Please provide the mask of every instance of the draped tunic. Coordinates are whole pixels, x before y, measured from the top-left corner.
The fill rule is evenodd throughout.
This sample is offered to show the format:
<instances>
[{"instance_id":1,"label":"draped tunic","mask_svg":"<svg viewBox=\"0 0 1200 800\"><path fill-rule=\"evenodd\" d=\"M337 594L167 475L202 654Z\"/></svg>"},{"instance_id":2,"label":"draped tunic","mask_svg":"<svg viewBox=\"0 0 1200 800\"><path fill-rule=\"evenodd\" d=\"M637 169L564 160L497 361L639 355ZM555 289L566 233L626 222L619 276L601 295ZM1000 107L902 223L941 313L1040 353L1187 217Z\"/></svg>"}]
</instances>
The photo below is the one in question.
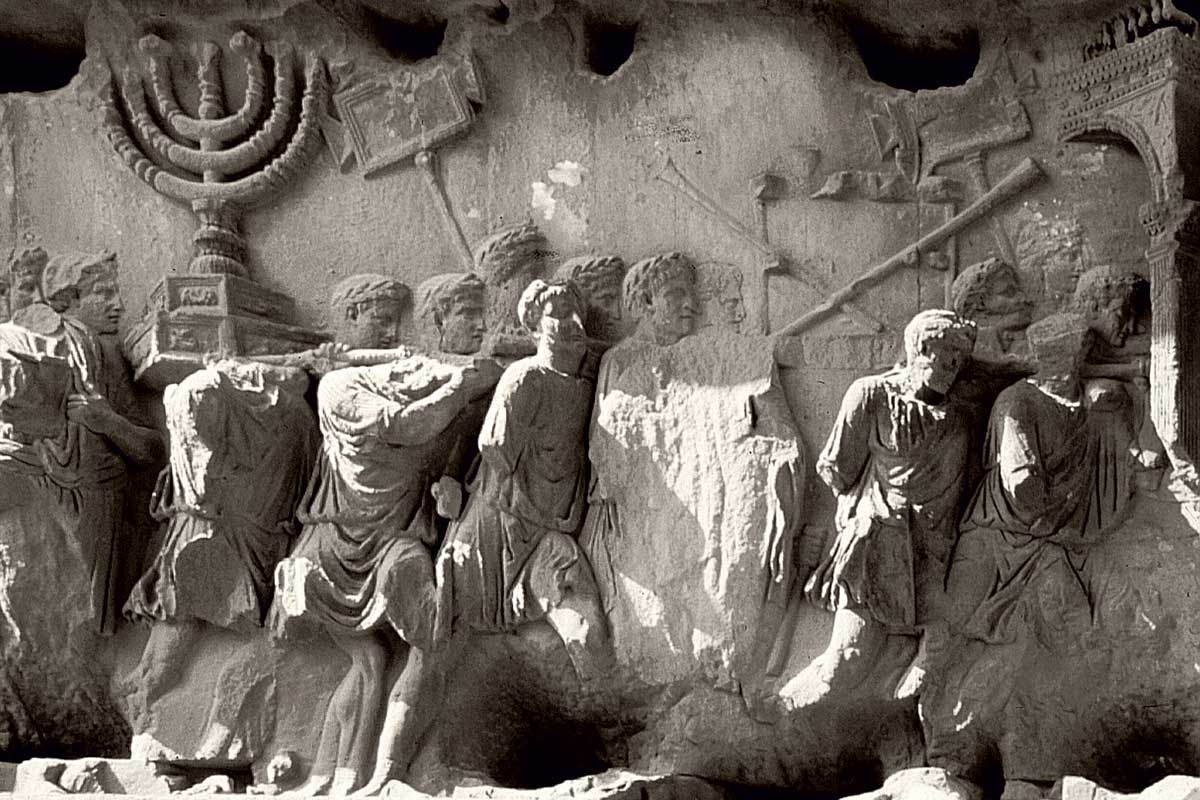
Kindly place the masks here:
<instances>
[{"instance_id":1,"label":"draped tunic","mask_svg":"<svg viewBox=\"0 0 1200 800\"><path fill-rule=\"evenodd\" d=\"M871 617L898 632L909 631L929 618L937 601L930 588L940 584L953 536L966 472L970 432L967 407L950 396L938 405L929 404L903 391L904 371L897 369L882 375L864 377L853 382L847 391L831 433L817 461L817 472L838 496L835 540L829 558L831 563L819 596L829 608L864 607Z\"/></svg>"},{"instance_id":2,"label":"draped tunic","mask_svg":"<svg viewBox=\"0 0 1200 800\"><path fill-rule=\"evenodd\" d=\"M542 588L571 571L586 567L586 562L574 538L582 523L587 494L586 437L593 396L593 383L588 379L555 371L532 356L510 365L499 382L479 436L480 459L463 516L450 527L438 558L440 635L459 629L499 633L540 617L546 612L539 601Z\"/></svg>"},{"instance_id":3,"label":"draped tunic","mask_svg":"<svg viewBox=\"0 0 1200 800\"><path fill-rule=\"evenodd\" d=\"M364 632L390 626L409 644L431 647L436 602L431 551L438 541L432 484L445 474L455 475L464 452L460 439L474 434L484 405L478 402L466 405L450 426L418 445L400 445L402 414L410 404L431 394L450 378L453 368L417 355L398 362L337 370L323 377L318 388L319 420L323 441L312 476L300 505L299 517L304 526L293 554L279 565L276 573L277 591L273 628L285 633L290 619L301 618L337 631Z\"/></svg>"},{"instance_id":4,"label":"draped tunic","mask_svg":"<svg viewBox=\"0 0 1200 800\"><path fill-rule=\"evenodd\" d=\"M32 365L15 366L17 361L11 354L18 353L36 360L50 359L65 365L59 384L46 394L46 429L32 436L0 417L0 472L24 479L51 498L74 521L83 559L89 569L92 612L98 630L105 635L115 632L122 604L135 578L140 559L140 541L135 541L135 528L125 521L125 498L128 466L121 452L106 438L65 417L68 394L102 395L117 413L129 417L134 400L124 362L113 343L102 340L81 323L40 304L26 309L12 321L0 325L0 358L5 387L0 392L10 402L31 385L25 380ZM25 327L19 321L36 317L43 324L38 332ZM50 425L55 416L62 420L60 425ZM52 367L43 374L57 372Z\"/></svg>"},{"instance_id":5,"label":"draped tunic","mask_svg":"<svg viewBox=\"0 0 1200 800\"><path fill-rule=\"evenodd\" d=\"M1050 647L1075 638L1061 636L1065 630L1081 633L1092 625L1092 602L1085 556L1124 515L1133 493L1132 472L1126 452L1131 437L1119 414L1095 408L1086 395L1077 402L1051 396L1027 380L1003 390L992 411L985 448L988 455L986 473L965 514L952 570L972 573L971 583L983 586L982 601L973 609L965 609L963 629L967 635L993 643L1010 643L1031 632Z\"/></svg>"},{"instance_id":6,"label":"draped tunic","mask_svg":"<svg viewBox=\"0 0 1200 800\"><path fill-rule=\"evenodd\" d=\"M310 474L319 441L314 417L302 395L268 383L250 367L231 371L208 367L167 388L164 403L171 442L170 465L161 478L154 515L169 522L163 544L153 564L136 586L125 606L125 615L132 620L158 621L193 618L238 631L261 626L271 599L275 564L286 555L297 531L295 519L296 504Z\"/></svg>"}]
</instances>

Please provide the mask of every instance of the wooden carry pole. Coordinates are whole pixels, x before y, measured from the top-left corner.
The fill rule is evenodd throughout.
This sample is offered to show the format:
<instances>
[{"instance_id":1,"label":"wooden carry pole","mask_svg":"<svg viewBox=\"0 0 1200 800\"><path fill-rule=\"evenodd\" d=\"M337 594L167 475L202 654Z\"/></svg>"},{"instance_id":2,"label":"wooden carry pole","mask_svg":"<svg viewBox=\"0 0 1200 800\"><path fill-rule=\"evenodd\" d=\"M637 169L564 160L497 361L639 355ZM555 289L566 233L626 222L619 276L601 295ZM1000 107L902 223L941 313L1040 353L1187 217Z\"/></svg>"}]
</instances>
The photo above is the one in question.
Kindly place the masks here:
<instances>
[{"instance_id":1,"label":"wooden carry pole","mask_svg":"<svg viewBox=\"0 0 1200 800\"><path fill-rule=\"evenodd\" d=\"M922 237L916 242L877 265L829 296L825 301L779 331L780 336L796 335L836 312L870 286L876 284L901 267L917 265L921 253L931 251L1004 203L1044 175L1041 169L1032 158L1025 158L1001 181L949 221Z\"/></svg>"}]
</instances>

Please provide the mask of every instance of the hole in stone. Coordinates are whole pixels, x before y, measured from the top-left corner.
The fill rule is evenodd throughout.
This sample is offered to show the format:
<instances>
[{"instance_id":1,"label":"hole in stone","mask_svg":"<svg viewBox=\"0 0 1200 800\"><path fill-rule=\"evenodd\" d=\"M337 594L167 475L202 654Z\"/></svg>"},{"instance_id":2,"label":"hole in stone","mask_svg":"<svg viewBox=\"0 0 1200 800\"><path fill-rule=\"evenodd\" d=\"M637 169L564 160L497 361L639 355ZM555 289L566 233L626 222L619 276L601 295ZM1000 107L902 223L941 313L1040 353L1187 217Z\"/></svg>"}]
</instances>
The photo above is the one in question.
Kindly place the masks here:
<instances>
[{"instance_id":1,"label":"hole in stone","mask_svg":"<svg viewBox=\"0 0 1200 800\"><path fill-rule=\"evenodd\" d=\"M77 73L85 55L83 42L49 43L7 35L0 35L0 93L52 91L67 86Z\"/></svg>"},{"instance_id":2,"label":"hole in stone","mask_svg":"<svg viewBox=\"0 0 1200 800\"><path fill-rule=\"evenodd\" d=\"M886 30L862 19L850 18L847 27L869 76L876 81L898 89L913 91L962 85L972 77L980 58L980 44L978 31L972 28L956 31L944 31L935 36L898 33Z\"/></svg>"},{"instance_id":3,"label":"hole in stone","mask_svg":"<svg viewBox=\"0 0 1200 800\"><path fill-rule=\"evenodd\" d=\"M628 61L634 51L638 25L594 18L584 19L583 30L583 56L589 70L595 74L606 77L613 75Z\"/></svg>"},{"instance_id":4,"label":"hole in stone","mask_svg":"<svg viewBox=\"0 0 1200 800\"><path fill-rule=\"evenodd\" d=\"M378 43L394 58L409 63L417 62L437 55L443 42L447 25L447 19L431 16L422 16L409 19L398 19L386 16L371 9L365 9L370 29Z\"/></svg>"},{"instance_id":5,"label":"hole in stone","mask_svg":"<svg viewBox=\"0 0 1200 800\"><path fill-rule=\"evenodd\" d=\"M495 22L502 25L506 24L509 20L511 11L508 5L502 0L498 0L495 6L488 10L487 14L490 19Z\"/></svg>"}]
</instances>

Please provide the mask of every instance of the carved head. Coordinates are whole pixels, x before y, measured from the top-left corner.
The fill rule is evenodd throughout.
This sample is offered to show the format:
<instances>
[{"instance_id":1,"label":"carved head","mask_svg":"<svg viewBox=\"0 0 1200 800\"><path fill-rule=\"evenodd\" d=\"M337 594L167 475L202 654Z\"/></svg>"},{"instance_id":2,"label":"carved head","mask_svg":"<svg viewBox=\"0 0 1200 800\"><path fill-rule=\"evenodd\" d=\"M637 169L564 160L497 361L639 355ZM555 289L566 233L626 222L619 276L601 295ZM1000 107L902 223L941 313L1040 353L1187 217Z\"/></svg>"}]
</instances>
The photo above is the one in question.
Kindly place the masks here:
<instances>
[{"instance_id":1,"label":"carved head","mask_svg":"<svg viewBox=\"0 0 1200 800\"><path fill-rule=\"evenodd\" d=\"M1082 314L1063 312L1050 315L1031 325L1027 331L1030 348L1036 360L1039 374L1065 376L1077 374L1091 347L1095 334L1088 321Z\"/></svg>"},{"instance_id":2,"label":"carved head","mask_svg":"<svg viewBox=\"0 0 1200 800\"><path fill-rule=\"evenodd\" d=\"M46 302L57 311L74 318L97 334L117 333L124 309L118 286L118 267L116 255L108 250L97 254L68 253L56 255L49 260L43 276L42 287Z\"/></svg>"},{"instance_id":3,"label":"carved head","mask_svg":"<svg viewBox=\"0 0 1200 800\"><path fill-rule=\"evenodd\" d=\"M448 353L471 354L479 350L486 332L485 313L485 285L479 277L471 273L448 273L428 279L419 286L417 291L420 317L436 331L438 349Z\"/></svg>"},{"instance_id":4,"label":"carved head","mask_svg":"<svg viewBox=\"0 0 1200 800\"><path fill-rule=\"evenodd\" d=\"M476 249L474 255L476 273L492 286L516 278L532 278L541 271L541 260L546 247L546 240L538 228L531 221L503 228L485 238Z\"/></svg>"},{"instance_id":5,"label":"carved head","mask_svg":"<svg viewBox=\"0 0 1200 800\"><path fill-rule=\"evenodd\" d=\"M564 346L579 342L584 338L583 316L586 303L583 295L576 285L571 282L553 284L537 279L530 284L522 294L518 303L518 316L521 324L535 336L541 344L554 351Z\"/></svg>"},{"instance_id":6,"label":"carved head","mask_svg":"<svg viewBox=\"0 0 1200 800\"><path fill-rule=\"evenodd\" d=\"M622 283L628 266L619 256L587 255L566 260L555 272L555 281L560 282L570 281L581 291L586 301L584 324L589 335L599 339L614 341L621 338Z\"/></svg>"},{"instance_id":7,"label":"carved head","mask_svg":"<svg viewBox=\"0 0 1200 800\"><path fill-rule=\"evenodd\" d=\"M951 290L953 310L961 316L974 321L982 327L991 327L1011 335L1028 327L1032 319L1032 304L1022 288L1018 275L1013 267L999 258L990 258L966 268L954 281Z\"/></svg>"},{"instance_id":8,"label":"carved head","mask_svg":"<svg viewBox=\"0 0 1200 800\"><path fill-rule=\"evenodd\" d=\"M626 308L637 323L637 336L663 345L670 345L691 334L695 328L698 305L696 294L696 268L682 253L673 252L641 260L631 266L623 281L623 295Z\"/></svg>"},{"instance_id":9,"label":"carved head","mask_svg":"<svg viewBox=\"0 0 1200 800\"><path fill-rule=\"evenodd\" d=\"M732 265L716 262L710 262L697 266L698 296L705 310L705 318L708 325L724 328L739 332L746 317L746 312L742 294L743 276L740 270Z\"/></svg>"},{"instance_id":10,"label":"carved head","mask_svg":"<svg viewBox=\"0 0 1200 800\"><path fill-rule=\"evenodd\" d=\"M1093 267L1082 274L1077 281L1071 309L1086 318L1092 330L1112 347L1121 347L1132 330L1134 319L1134 300L1138 285L1143 279L1133 271L1113 265Z\"/></svg>"},{"instance_id":11,"label":"carved head","mask_svg":"<svg viewBox=\"0 0 1200 800\"><path fill-rule=\"evenodd\" d=\"M42 301L42 277L48 262L48 254L42 247L26 248L14 256L9 265L10 284L9 305L11 314L33 303Z\"/></svg>"},{"instance_id":12,"label":"carved head","mask_svg":"<svg viewBox=\"0 0 1200 800\"><path fill-rule=\"evenodd\" d=\"M334 287L330 301L330 319L336 341L353 349L390 348L400 344L400 329L403 307L410 297L410 289L403 283L381 275L367 273L349 276Z\"/></svg>"},{"instance_id":13,"label":"carved head","mask_svg":"<svg viewBox=\"0 0 1200 800\"><path fill-rule=\"evenodd\" d=\"M907 370L914 389L926 389L943 395L948 393L962 367L966 365L974 348L977 329L975 323L945 309L933 309L919 312L905 328L904 336Z\"/></svg>"}]
</instances>

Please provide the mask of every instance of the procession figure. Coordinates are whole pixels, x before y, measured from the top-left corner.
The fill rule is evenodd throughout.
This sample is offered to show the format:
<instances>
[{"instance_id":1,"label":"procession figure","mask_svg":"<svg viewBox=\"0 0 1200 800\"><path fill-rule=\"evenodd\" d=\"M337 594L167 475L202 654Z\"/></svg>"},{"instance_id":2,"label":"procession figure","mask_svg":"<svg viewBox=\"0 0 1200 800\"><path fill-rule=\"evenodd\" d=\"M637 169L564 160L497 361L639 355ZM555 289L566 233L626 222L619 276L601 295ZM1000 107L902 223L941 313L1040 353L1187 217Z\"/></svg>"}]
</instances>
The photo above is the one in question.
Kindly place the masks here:
<instances>
[{"instance_id":1,"label":"procession figure","mask_svg":"<svg viewBox=\"0 0 1200 800\"><path fill-rule=\"evenodd\" d=\"M1094 622L1130 601L1129 587L1109 580L1109 571L1097 561L1093 549L1124 516L1132 495L1126 433L1112 423L1113 397L1086 385L1080 374L1094 337L1088 321L1078 314L1060 313L1041 320L1027 329L1038 373L1003 390L992 409L986 444L986 473L965 514L947 580L948 619L955 646L946 648L945 663L934 672L922 708L931 765L977 780L984 754L995 745L1000 746L1006 780L1053 781L1061 774L1053 752L1046 752L1032 740L1012 743L998 734L1000 718L1013 694L1027 692L1042 671L1034 661L1038 650L1060 654L1083 651ZM1028 733L1041 723L1034 719L1021 721Z\"/></svg>"},{"instance_id":2,"label":"procession figure","mask_svg":"<svg viewBox=\"0 0 1200 800\"><path fill-rule=\"evenodd\" d=\"M42 287L43 274L50 258L42 247L26 248L15 256L9 266L10 282L9 309L10 317L20 310L34 303L44 302Z\"/></svg>"},{"instance_id":3,"label":"procession figure","mask_svg":"<svg viewBox=\"0 0 1200 800\"><path fill-rule=\"evenodd\" d=\"M47 298L47 304L36 302L19 307L13 321L0 326L0 346L11 358L51 356L70 366L65 405L66 418L61 437L25 440L7 454L8 465L24 468L39 484L51 490L59 503L77 523L77 534L91 577L91 605L97 631L108 636L116 630L121 604L135 581L143 544L128 533L136 529L124 516L128 464L150 465L162 457L162 440L156 431L131 421L132 393L126 367L111 337L117 333L123 309L118 287L116 255L105 252L98 254L62 254L46 263L38 296ZM42 255L34 251L13 270L22 297L31 296L27 277L41 270Z\"/></svg>"},{"instance_id":4,"label":"procession figure","mask_svg":"<svg viewBox=\"0 0 1200 800\"><path fill-rule=\"evenodd\" d=\"M295 792L302 795L345 794L361 784L366 775L376 740L380 742L375 771L359 794L376 794L389 779L401 777L440 701L440 694L426 689L427 659L433 657L436 598L432 553L439 540L436 488L458 479L465 470L461 440L476 433L491 390L499 378L499 368L488 360L459 364L404 351L387 363L334 370L318 384L318 413L323 442L298 515L304 526L293 554L277 566L272 626L280 635L309 625L324 629L350 659L350 668L329 702L309 780ZM447 345L464 350L479 340L477 321L482 318L482 282L470 275L442 279L422 292L424 303L436 305ZM391 653L405 664L389 693L382 734L377 725Z\"/></svg>"},{"instance_id":5,"label":"procession figure","mask_svg":"<svg viewBox=\"0 0 1200 800\"><path fill-rule=\"evenodd\" d=\"M177 683L204 625L245 633L262 626L272 595L275 564L287 554L296 533L295 508L308 478L318 446L316 423L305 399L308 377L299 369L246 362L224 361L213 363L166 388L163 399L170 442L170 463L160 476L153 503L154 518L168 522L163 543L151 567L135 587L123 609L127 618L153 625L132 683L138 696L137 713L143 715L158 698Z\"/></svg>"},{"instance_id":6,"label":"procession figure","mask_svg":"<svg viewBox=\"0 0 1200 800\"><path fill-rule=\"evenodd\" d=\"M668 346L695 332L699 307L697 288L697 272L693 263L681 253L671 252L641 260L629 268L623 283L623 301L636 325L632 340Z\"/></svg>"},{"instance_id":7,"label":"procession figure","mask_svg":"<svg viewBox=\"0 0 1200 800\"><path fill-rule=\"evenodd\" d=\"M971 426L967 407L955 399L952 389L961 368L969 362L975 339L975 325L950 311L938 309L919 312L904 330L906 364L883 374L856 379L847 390L833 428L817 463L817 472L837 498L836 537L829 552L810 577L805 589L810 600L836 613L828 648L781 691L787 706L806 706L832 695L845 696L864 684L892 692L901 673L910 665L925 627L940 618L943 575L954 536L966 474ZM865 681L879 667L878 680Z\"/></svg>"},{"instance_id":8,"label":"procession figure","mask_svg":"<svg viewBox=\"0 0 1200 800\"><path fill-rule=\"evenodd\" d=\"M466 355L478 353L488 329L486 319L486 286L482 279L472 273L447 273L429 278L417 288L418 317L423 329L420 338L427 351Z\"/></svg>"},{"instance_id":9,"label":"procession figure","mask_svg":"<svg viewBox=\"0 0 1200 800\"><path fill-rule=\"evenodd\" d=\"M703 327L740 333L746 317L746 313L742 290L743 276L740 270L735 266L718 262L709 262L698 265L697 270L698 298L704 309L703 318Z\"/></svg>"},{"instance_id":10,"label":"procession figure","mask_svg":"<svg viewBox=\"0 0 1200 800\"><path fill-rule=\"evenodd\" d=\"M499 336L510 348L527 342L527 333L520 325L517 306L522 291L530 281L541 276L545 266L546 240L540 230L530 221L502 228L485 238L474 251L475 273L487 284L487 305L486 320L488 330L493 337Z\"/></svg>"},{"instance_id":11,"label":"procession figure","mask_svg":"<svg viewBox=\"0 0 1200 800\"><path fill-rule=\"evenodd\" d=\"M623 338L625 321L622 312L622 283L628 267L618 255L586 255L565 260L555 271L554 277L557 282L573 282L579 289L585 299L584 330L591 339L611 345Z\"/></svg>"},{"instance_id":12,"label":"procession figure","mask_svg":"<svg viewBox=\"0 0 1200 800\"><path fill-rule=\"evenodd\" d=\"M965 268L955 279L951 288L952 309L960 316L976 323L978 332L974 358L1000 359L1012 353L1024 331L1032 321L1032 304L1023 289L1015 269L1000 258L990 258Z\"/></svg>"}]
</instances>

